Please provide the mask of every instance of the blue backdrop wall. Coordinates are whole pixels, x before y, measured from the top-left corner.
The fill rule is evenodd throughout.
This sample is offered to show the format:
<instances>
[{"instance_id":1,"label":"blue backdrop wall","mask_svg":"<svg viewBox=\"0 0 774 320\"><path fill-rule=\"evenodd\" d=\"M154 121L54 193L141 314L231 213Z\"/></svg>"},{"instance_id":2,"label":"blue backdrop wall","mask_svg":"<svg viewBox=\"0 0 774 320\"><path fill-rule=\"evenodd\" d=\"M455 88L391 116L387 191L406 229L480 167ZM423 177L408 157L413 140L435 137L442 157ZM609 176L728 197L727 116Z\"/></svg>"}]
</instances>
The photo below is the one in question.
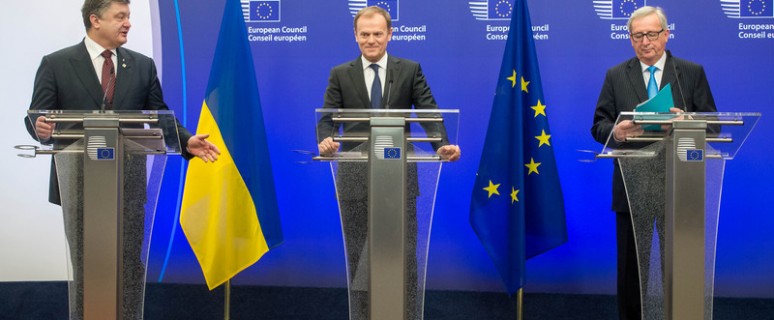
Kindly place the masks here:
<instances>
[{"instance_id":1,"label":"blue backdrop wall","mask_svg":"<svg viewBox=\"0 0 774 320\"><path fill-rule=\"evenodd\" d=\"M507 32L510 0L344 0L322 1L284 0L262 1L242 0L244 6L264 6L246 18L255 64L258 80L286 242L234 279L235 284L346 287L343 247L330 169L326 163L314 163L294 150L316 150L314 109L321 106L330 67L356 58L359 53L353 34L352 8L378 2L389 4L395 18L393 39L387 53L420 61L440 107L461 109L459 142L464 154L460 162L445 165L440 180L429 257L428 288L439 289L503 291L498 275L468 223L469 198L484 139ZM740 0L736 3L718 0L613 0L609 1L533 0L529 2L552 137L567 209L569 243L527 262L528 292L613 293L615 286L615 215L610 211L611 161L579 162L589 156L579 151L602 149L590 136L592 116L606 69L634 55L625 31L625 15L643 4L664 7L673 33L666 47L675 55L704 64L719 111L761 111L764 115L738 157L727 164L717 246L716 293L723 296L751 296L774 297L774 236L773 200L768 194L774 177L766 162L774 156L768 137L772 135L774 52L774 18L772 0ZM195 130L206 86L225 1L166 1L158 1L160 48L155 48L167 102L191 130ZM181 184L182 160L172 159L167 169L151 249L149 281L204 283L200 269L176 221ZM491 12L478 15L471 7L486 4ZM745 10L733 11L734 5Z\"/></svg>"}]
</instances>

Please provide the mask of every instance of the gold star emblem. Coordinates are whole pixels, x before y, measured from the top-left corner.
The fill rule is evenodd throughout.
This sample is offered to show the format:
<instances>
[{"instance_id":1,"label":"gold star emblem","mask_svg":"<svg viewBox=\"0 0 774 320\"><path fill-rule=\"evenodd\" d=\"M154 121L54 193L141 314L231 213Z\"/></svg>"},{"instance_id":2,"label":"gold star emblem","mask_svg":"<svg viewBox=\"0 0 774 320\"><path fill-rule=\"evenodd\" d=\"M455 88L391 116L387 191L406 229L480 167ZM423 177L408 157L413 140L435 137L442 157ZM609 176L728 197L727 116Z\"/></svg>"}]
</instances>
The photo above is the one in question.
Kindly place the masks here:
<instances>
[{"instance_id":1,"label":"gold star emblem","mask_svg":"<svg viewBox=\"0 0 774 320\"><path fill-rule=\"evenodd\" d=\"M498 189L500 185L501 184L493 184L493 183L490 179L489 182L489 186L484 188L483 189L488 192L488 198L491 198L492 195L495 194L499 196L500 195Z\"/></svg>"},{"instance_id":2,"label":"gold star emblem","mask_svg":"<svg viewBox=\"0 0 774 320\"><path fill-rule=\"evenodd\" d=\"M509 79L512 83L512 88L516 86L515 85L517 80L516 72L514 69L513 72L512 76L507 78L508 81Z\"/></svg>"},{"instance_id":3,"label":"gold star emblem","mask_svg":"<svg viewBox=\"0 0 774 320\"><path fill-rule=\"evenodd\" d=\"M551 146L549 140L551 136L546 134L545 130L542 130L542 134L539 136L535 136L536 139L539 140L539 146L537 147L540 147L545 144L546 145Z\"/></svg>"},{"instance_id":4,"label":"gold star emblem","mask_svg":"<svg viewBox=\"0 0 774 320\"><path fill-rule=\"evenodd\" d=\"M528 175L534 172L534 173L539 174L538 169L537 169L542 163L537 162L539 163L534 162L534 158L531 158L531 162L524 165L529 169L528 174Z\"/></svg>"},{"instance_id":5,"label":"gold star emblem","mask_svg":"<svg viewBox=\"0 0 774 320\"><path fill-rule=\"evenodd\" d=\"M528 86L530 82L529 81L525 81L524 77L521 77L521 90L528 93L528 89L527 86Z\"/></svg>"},{"instance_id":6,"label":"gold star emblem","mask_svg":"<svg viewBox=\"0 0 774 320\"><path fill-rule=\"evenodd\" d=\"M542 104L540 100L538 99L537 105L533 106L530 107L534 110L535 110L535 114L534 116L535 118L539 115L541 114L546 117L545 108L546 110L546 106Z\"/></svg>"},{"instance_id":7,"label":"gold star emblem","mask_svg":"<svg viewBox=\"0 0 774 320\"><path fill-rule=\"evenodd\" d=\"M520 190L516 189L512 187L512 191L510 195L511 196L512 204L515 202L519 202L518 195L518 194Z\"/></svg>"}]
</instances>

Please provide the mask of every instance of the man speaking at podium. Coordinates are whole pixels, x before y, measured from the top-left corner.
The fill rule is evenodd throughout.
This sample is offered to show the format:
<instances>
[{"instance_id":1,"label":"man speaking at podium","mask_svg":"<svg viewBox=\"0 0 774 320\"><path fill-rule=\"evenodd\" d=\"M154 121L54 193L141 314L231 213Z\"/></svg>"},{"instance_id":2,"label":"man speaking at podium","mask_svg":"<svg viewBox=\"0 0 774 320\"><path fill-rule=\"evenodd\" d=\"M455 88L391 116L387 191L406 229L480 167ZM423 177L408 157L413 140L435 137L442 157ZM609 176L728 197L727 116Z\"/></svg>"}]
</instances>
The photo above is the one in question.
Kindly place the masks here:
<instances>
[{"instance_id":1,"label":"man speaking at podium","mask_svg":"<svg viewBox=\"0 0 774 320\"><path fill-rule=\"evenodd\" d=\"M354 18L354 34L362 55L353 61L336 66L331 71L325 95L323 108L338 109L412 109L439 109L418 63L386 54L386 49L392 35L391 17L387 11L377 6L370 6L359 11ZM368 210L366 165L361 163L340 163L337 175L337 189L345 238L350 282L354 280L360 260L367 257L366 247ZM411 292L417 290L416 259L416 199L418 192L416 167L411 165L408 169L407 214L408 228L405 233L411 238L407 241L408 287L409 292L407 309L412 310L416 308L415 297ZM321 156L333 155L340 148L344 151L364 151L359 143L345 143L341 145L331 139L338 131L328 116L318 122L318 150ZM441 143L433 143L433 148L443 160L456 161L460 156L460 147L448 144L443 126L425 125L426 131L440 134L443 139ZM367 296L355 294L350 299L354 319L367 319ZM370 131L367 123L344 124L344 131L351 134L366 134ZM414 314L414 310L407 313Z\"/></svg>"},{"instance_id":2,"label":"man speaking at podium","mask_svg":"<svg viewBox=\"0 0 774 320\"><path fill-rule=\"evenodd\" d=\"M153 60L139 53L120 47L126 43L131 26L129 0L85 0L82 9L82 17L87 32L82 42L43 57L35 79L30 110L114 110L119 113L123 110L167 110ZM74 270L74 282L77 289L75 310L71 309L71 318L83 318L82 302L78 302L82 293L80 246L76 246L82 230L77 221L82 224L82 212L69 212L65 211L65 224ZM143 234L144 199L128 199L125 212L125 257L139 262L140 250L143 240L135 237ZM199 157L206 162L218 160L219 150L207 140L208 134L192 135L177 122L183 158ZM123 273L126 278L124 302L124 319L140 319L143 311L135 306L142 300L142 289L137 290L143 279L145 270L141 268L130 268ZM25 125L33 138L45 144L54 143L51 138L56 128L54 123L48 123L42 115L32 122L25 117ZM52 158L49 202L62 205L55 166ZM136 166L144 172L145 161L127 163L126 173ZM145 194L144 182L130 188Z\"/></svg>"},{"instance_id":3,"label":"man speaking at podium","mask_svg":"<svg viewBox=\"0 0 774 320\"><path fill-rule=\"evenodd\" d=\"M615 125L616 119L621 112L633 111L638 104L651 98L664 86L671 83L672 96L676 107L671 108L670 112L718 112L704 71L702 66L673 56L665 49L670 33L665 15L661 8L645 6L634 11L630 17L627 24L630 35L630 41L636 56L608 70L598 101L591 130L594 139L600 143L605 144L612 131L614 140L622 143L626 138L640 136L644 131L641 126L627 120ZM617 287L619 319L641 319L640 281L638 269L637 250L633 230L629 204L618 161L614 161L612 208L616 213L618 271Z\"/></svg>"}]
</instances>

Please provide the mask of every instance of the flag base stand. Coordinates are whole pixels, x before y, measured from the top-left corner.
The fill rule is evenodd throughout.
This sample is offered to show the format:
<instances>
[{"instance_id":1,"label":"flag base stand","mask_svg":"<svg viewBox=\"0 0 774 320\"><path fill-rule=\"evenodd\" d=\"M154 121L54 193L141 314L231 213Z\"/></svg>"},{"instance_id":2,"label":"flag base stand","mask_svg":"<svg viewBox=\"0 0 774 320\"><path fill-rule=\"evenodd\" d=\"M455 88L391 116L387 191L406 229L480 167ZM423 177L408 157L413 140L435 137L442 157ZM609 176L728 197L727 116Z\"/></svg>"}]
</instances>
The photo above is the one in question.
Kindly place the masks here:
<instances>
[{"instance_id":1,"label":"flag base stand","mask_svg":"<svg viewBox=\"0 0 774 320\"><path fill-rule=\"evenodd\" d=\"M230 320L230 293L231 289L230 280L229 280L225 282L224 303L224 319L226 320Z\"/></svg>"},{"instance_id":2,"label":"flag base stand","mask_svg":"<svg viewBox=\"0 0 774 320\"><path fill-rule=\"evenodd\" d=\"M523 320L523 288L520 288L517 293L517 319L519 320Z\"/></svg>"}]
</instances>

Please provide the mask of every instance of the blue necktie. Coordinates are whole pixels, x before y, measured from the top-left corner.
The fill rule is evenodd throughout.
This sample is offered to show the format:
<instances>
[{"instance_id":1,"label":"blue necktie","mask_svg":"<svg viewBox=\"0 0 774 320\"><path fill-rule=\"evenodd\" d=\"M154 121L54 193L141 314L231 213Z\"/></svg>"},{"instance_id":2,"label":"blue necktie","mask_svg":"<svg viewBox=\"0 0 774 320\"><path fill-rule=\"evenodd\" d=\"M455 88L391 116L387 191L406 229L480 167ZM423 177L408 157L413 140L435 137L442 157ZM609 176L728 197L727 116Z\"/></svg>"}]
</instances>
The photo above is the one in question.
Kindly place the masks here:
<instances>
[{"instance_id":1,"label":"blue necktie","mask_svg":"<svg viewBox=\"0 0 774 320\"><path fill-rule=\"evenodd\" d=\"M374 70L374 74L375 74L371 89L371 108L378 109L381 105L382 93L381 82L379 76L379 65L375 64L371 64L370 67Z\"/></svg>"},{"instance_id":2,"label":"blue necktie","mask_svg":"<svg viewBox=\"0 0 774 320\"><path fill-rule=\"evenodd\" d=\"M652 98L657 95L658 91L658 86L656 82L655 75L655 71L657 70L656 66L651 66L646 69L650 72L650 76L649 81L647 87L648 99Z\"/></svg>"}]
</instances>

